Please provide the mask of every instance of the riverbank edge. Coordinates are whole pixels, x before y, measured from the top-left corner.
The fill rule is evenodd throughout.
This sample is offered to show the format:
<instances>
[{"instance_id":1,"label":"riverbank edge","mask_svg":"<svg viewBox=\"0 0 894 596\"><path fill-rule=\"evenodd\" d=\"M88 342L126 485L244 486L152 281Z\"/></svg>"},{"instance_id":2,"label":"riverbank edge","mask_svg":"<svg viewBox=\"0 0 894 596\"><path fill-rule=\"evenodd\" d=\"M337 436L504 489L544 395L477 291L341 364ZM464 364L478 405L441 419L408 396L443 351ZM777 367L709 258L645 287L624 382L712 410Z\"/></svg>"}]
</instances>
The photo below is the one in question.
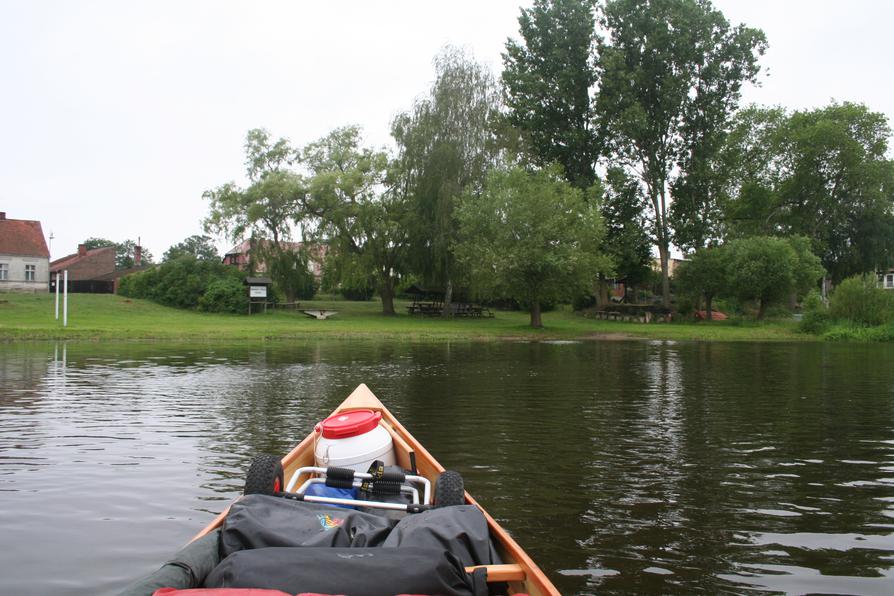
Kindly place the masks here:
<instances>
[{"instance_id":1,"label":"riverbank edge","mask_svg":"<svg viewBox=\"0 0 894 596\"><path fill-rule=\"evenodd\" d=\"M544 314L544 329L529 328L527 312L498 311L495 318L444 320L437 318L419 318L404 314L406 304L396 304L399 314L385 317L376 302L324 301L307 301L306 308L338 310L340 315L326 321L318 321L293 313L277 313L252 317L194 312L166 307L142 300L134 300L112 295L75 295L76 302L69 318L70 327L63 328L53 315L52 297L48 295L21 295L5 294L0 302L0 343L55 341L99 341L201 343L249 343L327 339L338 340L376 340L418 342L468 341L485 342L577 340L588 341L645 340L708 342L822 342L822 337L799 332L795 321L745 321L656 323L646 324L588 319L565 308Z\"/></svg>"}]
</instances>

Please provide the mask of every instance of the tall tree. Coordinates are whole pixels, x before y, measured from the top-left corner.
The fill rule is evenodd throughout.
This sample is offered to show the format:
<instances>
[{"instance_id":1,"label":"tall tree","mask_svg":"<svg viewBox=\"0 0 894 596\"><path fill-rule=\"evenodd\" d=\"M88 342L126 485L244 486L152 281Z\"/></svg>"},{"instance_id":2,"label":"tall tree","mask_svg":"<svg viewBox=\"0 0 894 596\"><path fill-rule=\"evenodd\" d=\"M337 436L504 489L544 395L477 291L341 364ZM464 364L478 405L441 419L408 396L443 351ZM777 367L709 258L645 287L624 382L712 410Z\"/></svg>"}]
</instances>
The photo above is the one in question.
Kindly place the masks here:
<instances>
[{"instance_id":1,"label":"tall tree","mask_svg":"<svg viewBox=\"0 0 894 596\"><path fill-rule=\"evenodd\" d=\"M363 147L359 127L345 127L336 130L302 150L302 161L311 173L308 183L308 207L318 220L317 235L328 244L330 252L327 262L342 280L356 284L358 277L368 277L376 284L382 303L383 314L394 315L394 295L396 282L405 269L409 245L408 220L409 203L398 165L393 165L392 176L388 176L388 157L384 152Z\"/></svg>"},{"instance_id":2,"label":"tall tree","mask_svg":"<svg viewBox=\"0 0 894 596\"><path fill-rule=\"evenodd\" d=\"M773 217L776 200L775 193L784 170L781 147L783 133L788 116L783 108L767 108L751 104L734 115L729 133L726 137L722 151L726 156L724 161L733 164L727 181L729 185L725 218L727 235L732 239L754 235L772 235L783 232Z\"/></svg>"},{"instance_id":3,"label":"tall tree","mask_svg":"<svg viewBox=\"0 0 894 596\"><path fill-rule=\"evenodd\" d=\"M610 0L605 6L599 21L608 36L599 42L600 91L597 100L597 112L610 158L638 175L650 203L652 234L661 262L663 300L666 307L670 305L669 271L668 264L672 229L669 222L670 188L682 167L700 162L702 158L695 148L703 148L709 154L714 141L709 132L714 125L722 124L738 104L742 83L754 80L758 72L757 57L765 50L765 39L761 31L741 26L734 27L706 0Z\"/></svg>"},{"instance_id":4,"label":"tall tree","mask_svg":"<svg viewBox=\"0 0 894 596\"><path fill-rule=\"evenodd\" d=\"M284 138L272 142L269 133L258 128L248 132L245 145L247 174L251 184L243 189L232 181L202 194L209 203L210 213L203 223L206 232L226 235L231 241L238 241L246 237L252 238L254 256L273 261L281 258L284 252L291 249L283 243L290 239L293 226L304 220L307 215L304 209L305 188L303 178L288 167L295 161L295 152ZM289 280L273 278L283 287L289 301L294 301L295 297L289 290L293 285Z\"/></svg>"},{"instance_id":5,"label":"tall tree","mask_svg":"<svg viewBox=\"0 0 894 596\"><path fill-rule=\"evenodd\" d=\"M88 250L104 247L114 247L116 250L116 269L127 269L135 266L135 260L137 243L132 240L126 240L119 243L107 239L91 237L82 242ZM140 246L141 254L140 260L143 265L152 263L154 258L151 252Z\"/></svg>"},{"instance_id":6,"label":"tall tree","mask_svg":"<svg viewBox=\"0 0 894 596\"><path fill-rule=\"evenodd\" d=\"M738 235L769 234L786 236L799 234L810 238L812 250L821 257L823 264L835 283L851 275L872 272L894 263L894 162L887 157L891 129L885 116L862 105L844 102L832 104L823 108L787 114L783 111L751 108L739 116L739 123L731 137L749 169L740 175L740 182L729 208L729 216Z\"/></svg>"},{"instance_id":7,"label":"tall tree","mask_svg":"<svg viewBox=\"0 0 894 596\"><path fill-rule=\"evenodd\" d=\"M396 117L392 125L392 134L398 147L397 162L403 191L413 198L414 211L411 225L413 269L426 283L446 287L444 312L448 314L454 282L463 276L458 269L453 249L458 231L453 209L465 189L481 189L488 169L494 164L498 153L494 131L495 123L499 115L499 95L491 73L460 50L448 46L435 59L435 81L428 94L417 101L411 110Z\"/></svg>"},{"instance_id":8,"label":"tall tree","mask_svg":"<svg viewBox=\"0 0 894 596\"><path fill-rule=\"evenodd\" d=\"M894 262L894 240L891 211L894 207L894 163L886 156L891 130L885 116L858 104L842 103L806 112L794 112L788 122L783 151L788 172L779 186L777 213L789 233L808 235L835 283L853 274L870 272Z\"/></svg>"},{"instance_id":9,"label":"tall tree","mask_svg":"<svg viewBox=\"0 0 894 596\"><path fill-rule=\"evenodd\" d=\"M171 246L163 255L163 262L184 257L194 258L200 260L216 261L220 258L217 250L212 241L212 237L201 235L193 235L180 242Z\"/></svg>"},{"instance_id":10,"label":"tall tree","mask_svg":"<svg viewBox=\"0 0 894 596\"><path fill-rule=\"evenodd\" d=\"M637 181L621 168L611 167L607 170L605 186L601 207L606 229L604 244L604 250L614 263L613 273L616 278L623 280L627 289L637 286L646 280L650 276L652 259L645 215L647 202ZM607 303L607 290L599 298L599 305Z\"/></svg>"},{"instance_id":11,"label":"tall tree","mask_svg":"<svg viewBox=\"0 0 894 596\"><path fill-rule=\"evenodd\" d=\"M593 121L591 93L597 79L594 63L595 40L594 15L595 0L536 0L530 9L522 9L518 20L522 43L509 38L503 56L504 68L502 79L509 121L528 136L538 164L543 165L555 162L563 166L566 178L576 186L587 189L596 179L594 167L598 157Z\"/></svg>"},{"instance_id":12,"label":"tall tree","mask_svg":"<svg viewBox=\"0 0 894 596\"><path fill-rule=\"evenodd\" d=\"M510 170L492 170L482 196L466 195L457 213L461 229L461 240L457 248L459 256L470 268L478 288L496 295L516 297L529 304L531 327L542 328L541 304L561 298L571 298L582 289L587 289L596 275L611 268L609 259L602 255L599 249L603 233L603 225L597 204L585 200L582 192L565 181L556 167L532 173L516 167Z\"/></svg>"}]
</instances>

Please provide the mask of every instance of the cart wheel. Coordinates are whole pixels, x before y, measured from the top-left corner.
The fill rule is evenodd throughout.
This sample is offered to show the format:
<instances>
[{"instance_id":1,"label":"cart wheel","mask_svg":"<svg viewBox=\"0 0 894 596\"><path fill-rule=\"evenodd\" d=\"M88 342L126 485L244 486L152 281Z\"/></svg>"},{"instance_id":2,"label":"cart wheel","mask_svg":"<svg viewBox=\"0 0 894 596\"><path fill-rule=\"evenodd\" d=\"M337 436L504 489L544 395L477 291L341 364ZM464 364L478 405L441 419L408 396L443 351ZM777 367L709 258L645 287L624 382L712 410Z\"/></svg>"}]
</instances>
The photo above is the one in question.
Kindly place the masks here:
<instances>
[{"instance_id":1,"label":"cart wheel","mask_svg":"<svg viewBox=\"0 0 894 596\"><path fill-rule=\"evenodd\" d=\"M458 472L452 471L446 471L441 473L436 482L434 500L436 507L441 507L465 504L464 487L464 482L462 477Z\"/></svg>"},{"instance_id":2,"label":"cart wheel","mask_svg":"<svg viewBox=\"0 0 894 596\"><path fill-rule=\"evenodd\" d=\"M246 477L245 485L243 493L246 495L251 494L261 494L272 495L283 490L284 484L284 474L282 464L280 459L271 455L258 455L253 459Z\"/></svg>"}]
</instances>

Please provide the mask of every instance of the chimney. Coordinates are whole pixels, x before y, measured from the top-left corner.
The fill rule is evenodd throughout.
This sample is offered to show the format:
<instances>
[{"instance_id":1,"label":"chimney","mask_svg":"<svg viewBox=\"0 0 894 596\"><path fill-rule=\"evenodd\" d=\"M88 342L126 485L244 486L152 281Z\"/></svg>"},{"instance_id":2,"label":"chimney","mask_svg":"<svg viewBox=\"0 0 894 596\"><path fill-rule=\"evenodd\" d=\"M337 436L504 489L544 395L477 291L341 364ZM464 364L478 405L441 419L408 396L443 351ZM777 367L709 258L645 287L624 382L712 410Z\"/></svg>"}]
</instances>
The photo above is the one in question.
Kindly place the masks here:
<instances>
[{"instance_id":1,"label":"chimney","mask_svg":"<svg viewBox=\"0 0 894 596\"><path fill-rule=\"evenodd\" d=\"M6 212L0 212L0 220L5 220L6 218Z\"/></svg>"},{"instance_id":2,"label":"chimney","mask_svg":"<svg viewBox=\"0 0 894 596\"><path fill-rule=\"evenodd\" d=\"M81 256L85 256L87 253L87 248L85 244L79 244L78 247L78 255Z\"/></svg>"},{"instance_id":3,"label":"chimney","mask_svg":"<svg viewBox=\"0 0 894 596\"><path fill-rule=\"evenodd\" d=\"M142 250L141 245L135 245L134 250L134 267L141 267Z\"/></svg>"}]
</instances>

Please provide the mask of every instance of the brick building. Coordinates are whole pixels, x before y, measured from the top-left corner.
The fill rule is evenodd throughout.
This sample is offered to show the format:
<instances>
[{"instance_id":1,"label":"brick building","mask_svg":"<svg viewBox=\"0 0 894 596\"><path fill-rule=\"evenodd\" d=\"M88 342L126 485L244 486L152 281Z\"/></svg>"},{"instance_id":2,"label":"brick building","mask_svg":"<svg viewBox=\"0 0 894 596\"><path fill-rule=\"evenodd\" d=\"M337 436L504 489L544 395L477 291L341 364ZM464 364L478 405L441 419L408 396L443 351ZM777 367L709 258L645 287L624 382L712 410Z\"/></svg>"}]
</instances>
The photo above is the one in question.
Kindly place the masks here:
<instances>
[{"instance_id":1,"label":"brick building","mask_svg":"<svg viewBox=\"0 0 894 596\"><path fill-rule=\"evenodd\" d=\"M19 291L44 292L48 290L49 272L49 253L40 222L32 220L7 219L5 212L0 212L0 292Z\"/></svg>"},{"instance_id":2,"label":"brick building","mask_svg":"<svg viewBox=\"0 0 894 596\"><path fill-rule=\"evenodd\" d=\"M238 244L228 251L222 259L223 264L235 266L244 271L252 271L256 273L268 273L268 266L261 256L256 243L268 244L267 240L253 240L249 239ZM280 241L280 245L286 250L296 252L306 249L308 257L308 270L319 280L322 275L323 264L328 252L328 245L324 244L307 245L301 242Z\"/></svg>"},{"instance_id":3,"label":"brick building","mask_svg":"<svg viewBox=\"0 0 894 596\"><path fill-rule=\"evenodd\" d=\"M87 249L85 245L80 244L77 252L53 261L50 265L50 286L54 288L56 272L61 273L68 269L69 292L102 293L114 293L114 282L103 278L116 271L116 247L104 247L92 249Z\"/></svg>"}]
</instances>

